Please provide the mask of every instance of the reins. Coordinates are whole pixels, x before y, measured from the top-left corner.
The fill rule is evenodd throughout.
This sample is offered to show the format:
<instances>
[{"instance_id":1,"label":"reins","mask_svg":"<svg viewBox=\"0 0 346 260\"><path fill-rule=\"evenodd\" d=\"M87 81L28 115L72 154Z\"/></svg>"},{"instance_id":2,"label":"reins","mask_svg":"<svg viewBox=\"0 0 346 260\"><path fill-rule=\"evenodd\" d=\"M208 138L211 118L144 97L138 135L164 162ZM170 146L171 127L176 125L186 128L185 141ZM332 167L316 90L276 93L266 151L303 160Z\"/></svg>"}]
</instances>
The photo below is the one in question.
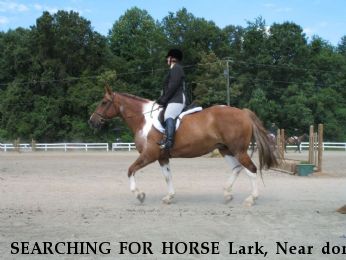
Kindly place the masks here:
<instances>
[{"instance_id":1,"label":"reins","mask_svg":"<svg viewBox=\"0 0 346 260\"><path fill-rule=\"evenodd\" d=\"M150 117L153 118L152 116L152 112L159 109L160 107L160 106L156 109L154 111L154 105L158 102L155 101L152 106L150 113Z\"/></svg>"},{"instance_id":2,"label":"reins","mask_svg":"<svg viewBox=\"0 0 346 260\"><path fill-rule=\"evenodd\" d=\"M132 118L148 114L149 113L150 113L150 117L153 118L152 113L155 111L159 110L161 107L162 106L158 106L158 107L154 109L155 104L157 104L156 100L155 102L153 102L152 106L150 111L148 111L141 113L127 116L123 115L124 118Z\"/></svg>"},{"instance_id":3,"label":"reins","mask_svg":"<svg viewBox=\"0 0 346 260\"><path fill-rule=\"evenodd\" d=\"M157 104L156 100L152 105L152 106L150 110L151 111L147 111L142 113L131 115L125 116L127 115L123 115L123 118L132 118L148 114L149 112L150 114L151 119L153 116L152 117L153 112L158 110L162 107L160 106L158 106L158 107L154 109L155 104ZM114 100L116 95L114 94L116 93L112 93L112 97L111 101L110 99L107 100L111 103L108 103L106 108L104 109L104 113L109 109L111 104L116 108ZM106 118L103 115L97 112L94 112L105 122L111 120Z\"/></svg>"},{"instance_id":4,"label":"reins","mask_svg":"<svg viewBox=\"0 0 346 260\"><path fill-rule=\"evenodd\" d=\"M128 116L124 116L124 118L131 118L140 116L150 113L150 117L153 118L152 113L155 111L159 110L161 108L160 106L154 109L154 105L157 103L155 101L152 106L152 109L149 111L148 111L138 114Z\"/></svg>"}]
</instances>

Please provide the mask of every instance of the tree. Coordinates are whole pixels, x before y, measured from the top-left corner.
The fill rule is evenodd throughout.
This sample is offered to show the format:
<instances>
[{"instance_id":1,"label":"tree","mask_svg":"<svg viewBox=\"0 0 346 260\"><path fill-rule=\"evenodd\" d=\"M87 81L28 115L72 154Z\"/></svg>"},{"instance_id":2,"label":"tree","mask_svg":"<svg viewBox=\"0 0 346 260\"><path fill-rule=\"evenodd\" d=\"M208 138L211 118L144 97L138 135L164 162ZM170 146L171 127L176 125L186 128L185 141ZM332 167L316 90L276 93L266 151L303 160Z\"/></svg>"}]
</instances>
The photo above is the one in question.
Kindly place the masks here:
<instances>
[{"instance_id":1,"label":"tree","mask_svg":"<svg viewBox=\"0 0 346 260\"><path fill-rule=\"evenodd\" d=\"M25 79L25 73L31 69L32 63L32 52L29 40L30 34L30 30L20 28L14 30L10 30L6 33L0 33L0 82L4 83L9 82L16 80ZM5 84L0 85L0 89L5 89L7 85Z\"/></svg>"},{"instance_id":2,"label":"tree","mask_svg":"<svg viewBox=\"0 0 346 260\"><path fill-rule=\"evenodd\" d=\"M224 34L226 45L226 53L220 55L224 55L220 57L230 57L234 60L239 60L241 57L241 51L242 53L244 35L245 31L243 27L239 26L227 25L222 31L223 36Z\"/></svg>"},{"instance_id":3,"label":"tree","mask_svg":"<svg viewBox=\"0 0 346 260\"><path fill-rule=\"evenodd\" d=\"M193 82L195 86L194 90L195 102L200 105L208 107L214 104L226 104L227 97L226 92L226 81L223 73L226 67L225 62L218 59L216 55L212 51L208 54L202 54L201 62L198 66L196 73L197 74L195 83Z\"/></svg>"},{"instance_id":4,"label":"tree","mask_svg":"<svg viewBox=\"0 0 346 260\"><path fill-rule=\"evenodd\" d=\"M278 108L277 104L273 101L272 100L268 100L265 93L261 88L257 88L252 92L252 96L248 104L249 108L254 111L257 115L264 123L266 125L269 127L270 123L279 121L277 116L275 116L278 112Z\"/></svg>"},{"instance_id":5,"label":"tree","mask_svg":"<svg viewBox=\"0 0 346 260\"><path fill-rule=\"evenodd\" d=\"M325 140L344 141L346 137L346 53L346 36L342 37L337 47L315 35L309 42L300 26L291 22L275 23L268 27L262 17L256 18L245 27L229 25L221 29L213 22L195 16L184 8L168 15L160 21L155 21L147 11L131 7L115 22L106 38L93 30L90 22L75 12L59 11L53 15L45 11L30 29L19 28L0 33L0 140L10 141L18 137L28 141L34 138L38 141L112 141L119 136L128 142L132 138L119 120L112 120L107 129L95 134L88 127L87 120L103 95L103 89L106 84L112 85L114 91L126 92L152 99L158 98L168 68L164 58L170 47L182 48L185 56L183 62L188 90L194 93L195 101L205 106L226 102L225 60L229 60L231 106L248 107L256 112L266 125L272 122L289 132L296 128L303 132L307 132L309 124L325 123Z\"/></svg>"},{"instance_id":6,"label":"tree","mask_svg":"<svg viewBox=\"0 0 346 260\"><path fill-rule=\"evenodd\" d=\"M243 107L247 105L252 95L252 93L256 88L254 79L256 78L256 75L261 68L258 68L258 64L265 64L268 58L266 46L266 41L267 37L265 20L261 17L257 17L254 22L248 22L248 26L244 30L242 34L242 44L239 55L237 55L238 59L233 61L235 62L232 65L233 75L236 79L236 82L232 86L232 90L237 90L238 96L236 105Z\"/></svg>"},{"instance_id":7,"label":"tree","mask_svg":"<svg viewBox=\"0 0 346 260\"><path fill-rule=\"evenodd\" d=\"M278 99L292 81L298 83L306 81L306 71L303 69L306 68L309 53L305 35L301 27L293 23L287 22L281 24L274 24L270 27L267 45L270 60L269 64L274 66L270 67L271 79L275 82L273 90L271 93L270 98L274 99Z\"/></svg>"},{"instance_id":8,"label":"tree","mask_svg":"<svg viewBox=\"0 0 346 260\"><path fill-rule=\"evenodd\" d=\"M206 20L202 18L196 18L193 14L188 12L186 8L183 8L175 13L170 12L168 16L164 17L161 23L161 26L167 39L169 46L173 47L173 46L181 48L184 52L184 59L186 64L195 64L201 61L201 53L213 52L217 55L225 55L228 50L226 34L224 34L220 28L216 26L214 22Z\"/></svg>"},{"instance_id":9,"label":"tree","mask_svg":"<svg viewBox=\"0 0 346 260\"><path fill-rule=\"evenodd\" d=\"M131 93L149 98L158 98L164 71L160 68L163 64L166 50L166 45L164 40L164 36L159 26L147 12L136 7L126 11L124 15L119 18L114 24L109 34L110 47L114 57L114 68L118 73L119 77L131 85Z\"/></svg>"},{"instance_id":10,"label":"tree","mask_svg":"<svg viewBox=\"0 0 346 260\"><path fill-rule=\"evenodd\" d=\"M287 133L293 133L294 129L298 129L300 133L305 133L309 127L314 121L312 111L309 107L309 99L300 88L301 87L295 84L290 84L284 92L280 100L282 105L280 116L281 126L282 128L287 129Z\"/></svg>"},{"instance_id":11,"label":"tree","mask_svg":"<svg viewBox=\"0 0 346 260\"><path fill-rule=\"evenodd\" d=\"M103 70L103 66L107 65L107 46L106 38L93 31L89 22L74 12L60 11L53 15L46 12L37 20L36 25L29 30L18 29L15 31L11 31L1 37L2 40L9 39L11 44L3 45L6 57L2 56L0 64L7 67L7 74L12 74L12 79L8 76L2 77L10 83L3 85L7 88L0 94L4 99L1 105L1 124L6 126L6 131L1 131L2 137L8 139L13 139L19 137L23 140L27 140L33 138L44 141L63 140L69 140L75 136L71 129L76 123L71 121L81 122L78 129L80 136L86 136L89 131L87 123L88 115L88 106L97 96L90 94L89 89L95 89L95 82L89 80L79 85L75 77L80 78ZM71 93L75 93L80 99L75 98Z\"/></svg>"},{"instance_id":12,"label":"tree","mask_svg":"<svg viewBox=\"0 0 346 260\"><path fill-rule=\"evenodd\" d=\"M344 35L341 39L339 44L338 45L337 49L339 53L343 54L342 55L346 56L346 35Z\"/></svg>"}]
</instances>

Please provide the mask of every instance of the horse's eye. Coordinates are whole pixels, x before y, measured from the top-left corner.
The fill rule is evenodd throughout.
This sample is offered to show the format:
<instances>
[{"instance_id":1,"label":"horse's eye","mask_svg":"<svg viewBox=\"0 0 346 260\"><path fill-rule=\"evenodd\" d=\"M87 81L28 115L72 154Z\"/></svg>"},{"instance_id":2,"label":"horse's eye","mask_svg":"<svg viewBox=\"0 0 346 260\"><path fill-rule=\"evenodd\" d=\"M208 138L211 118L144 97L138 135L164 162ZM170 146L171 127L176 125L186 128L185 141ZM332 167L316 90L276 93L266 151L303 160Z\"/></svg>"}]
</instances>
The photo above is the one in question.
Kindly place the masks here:
<instances>
[{"instance_id":1,"label":"horse's eye","mask_svg":"<svg viewBox=\"0 0 346 260\"><path fill-rule=\"evenodd\" d=\"M107 104L107 101L102 101L101 104L103 105Z\"/></svg>"}]
</instances>

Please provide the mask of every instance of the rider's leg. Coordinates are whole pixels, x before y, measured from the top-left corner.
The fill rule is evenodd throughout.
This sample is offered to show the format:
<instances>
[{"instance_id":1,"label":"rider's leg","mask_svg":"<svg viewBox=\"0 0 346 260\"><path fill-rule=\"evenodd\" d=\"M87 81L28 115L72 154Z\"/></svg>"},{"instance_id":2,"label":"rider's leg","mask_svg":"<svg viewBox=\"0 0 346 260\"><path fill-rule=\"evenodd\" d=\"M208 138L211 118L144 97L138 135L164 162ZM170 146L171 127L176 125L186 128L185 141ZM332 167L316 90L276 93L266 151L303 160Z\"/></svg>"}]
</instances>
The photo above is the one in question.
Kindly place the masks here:
<instances>
[{"instance_id":1,"label":"rider's leg","mask_svg":"<svg viewBox=\"0 0 346 260\"><path fill-rule=\"evenodd\" d=\"M175 119L177 118L184 108L184 104L178 103L169 103L166 108L164 116L165 124L165 128L166 138L161 146L161 149L165 149L168 150L172 148L173 147L175 130Z\"/></svg>"}]
</instances>

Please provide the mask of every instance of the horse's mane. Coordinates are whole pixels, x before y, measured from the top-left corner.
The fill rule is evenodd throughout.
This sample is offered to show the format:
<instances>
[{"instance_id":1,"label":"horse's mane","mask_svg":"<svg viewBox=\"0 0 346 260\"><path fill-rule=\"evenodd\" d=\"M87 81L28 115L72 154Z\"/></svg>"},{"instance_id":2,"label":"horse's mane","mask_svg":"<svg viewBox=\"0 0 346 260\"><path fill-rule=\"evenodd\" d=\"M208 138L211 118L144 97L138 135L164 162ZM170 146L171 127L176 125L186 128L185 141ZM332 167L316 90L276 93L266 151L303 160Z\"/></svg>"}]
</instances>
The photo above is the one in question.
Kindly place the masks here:
<instances>
[{"instance_id":1,"label":"horse's mane","mask_svg":"<svg viewBox=\"0 0 346 260\"><path fill-rule=\"evenodd\" d=\"M144 102L145 102L145 103L150 101L150 100L140 97L130 94L126 93L117 93L121 95L137 101Z\"/></svg>"}]
</instances>

